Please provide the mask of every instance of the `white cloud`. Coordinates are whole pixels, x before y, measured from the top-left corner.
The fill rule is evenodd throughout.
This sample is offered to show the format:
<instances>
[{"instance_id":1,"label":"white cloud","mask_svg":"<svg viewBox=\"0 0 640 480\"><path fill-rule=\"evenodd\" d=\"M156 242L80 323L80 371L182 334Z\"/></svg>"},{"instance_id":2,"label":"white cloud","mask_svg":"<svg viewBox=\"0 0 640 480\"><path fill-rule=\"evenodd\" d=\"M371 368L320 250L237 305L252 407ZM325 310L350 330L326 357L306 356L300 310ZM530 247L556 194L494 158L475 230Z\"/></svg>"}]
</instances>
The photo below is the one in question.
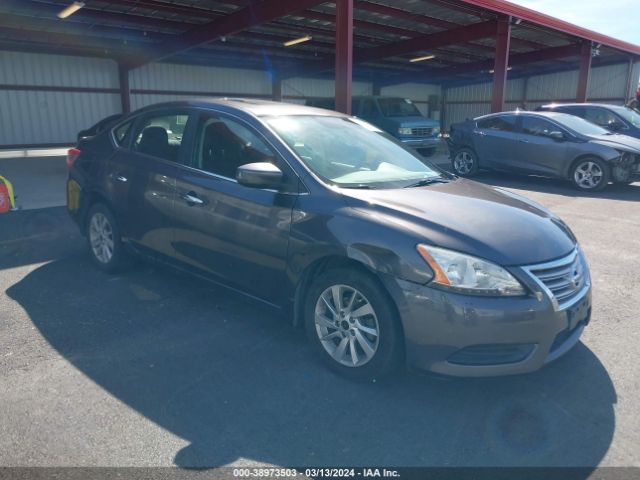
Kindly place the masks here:
<instances>
[{"instance_id":1,"label":"white cloud","mask_svg":"<svg viewBox=\"0 0 640 480\"><path fill-rule=\"evenodd\" d=\"M548 0L510 0L511 2L561 19L591 30L632 43L640 45L640 30L638 26L639 4L638 0Z\"/></svg>"}]
</instances>

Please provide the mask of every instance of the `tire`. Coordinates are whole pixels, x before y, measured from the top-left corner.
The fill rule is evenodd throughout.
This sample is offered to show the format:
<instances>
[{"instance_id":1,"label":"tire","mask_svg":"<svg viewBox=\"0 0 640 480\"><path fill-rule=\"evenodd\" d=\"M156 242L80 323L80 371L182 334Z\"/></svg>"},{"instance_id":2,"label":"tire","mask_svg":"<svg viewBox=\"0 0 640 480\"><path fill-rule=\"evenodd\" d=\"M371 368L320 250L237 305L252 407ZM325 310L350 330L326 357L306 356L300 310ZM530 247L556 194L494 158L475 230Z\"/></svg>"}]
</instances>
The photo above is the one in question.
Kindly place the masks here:
<instances>
[{"instance_id":1,"label":"tire","mask_svg":"<svg viewBox=\"0 0 640 480\"><path fill-rule=\"evenodd\" d=\"M403 349L402 333L395 308L388 294L374 277L355 269L340 268L323 272L312 284L307 293L304 309L304 316L306 333L315 350L330 369L350 379L360 381L374 381L388 376L399 368ZM337 309L334 294L340 298L343 314ZM348 313L359 311L360 315L352 317Z\"/></svg>"},{"instance_id":2,"label":"tire","mask_svg":"<svg viewBox=\"0 0 640 480\"><path fill-rule=\"evenodd\" d=\"M100 269L108 273L115 273L123 270L127 263L127 255L121 240L119 228L114 216L107 206L101 203L97 203L91 207L87 215L86 228L86 234L89 250L93 263Z\"/></svg>"},{"instance_id":3,"label":"tire","mask_svg":"<svg viewBox=\"0 0 640 480\"><path fill-rule=\"evenodd\" d=\"M466 147L456 151L452 159L452 167L455 174L462 177L470 177L475 175L478 171L478 158L475 152L471 149Z\"/></svg>"},{"instance_id":4,"label":"tire","mask_svg":"<svg viewBox=\"0 0 640 480\"><path fill-rule=\"evenodd\" d=\"M603 190L608 185L610 178L610 168L601 160L594 157L587 157L577 160L572 167L570 174L570 178L576 188L582 191L594 192Z\"/></svg>"}]
</instances>

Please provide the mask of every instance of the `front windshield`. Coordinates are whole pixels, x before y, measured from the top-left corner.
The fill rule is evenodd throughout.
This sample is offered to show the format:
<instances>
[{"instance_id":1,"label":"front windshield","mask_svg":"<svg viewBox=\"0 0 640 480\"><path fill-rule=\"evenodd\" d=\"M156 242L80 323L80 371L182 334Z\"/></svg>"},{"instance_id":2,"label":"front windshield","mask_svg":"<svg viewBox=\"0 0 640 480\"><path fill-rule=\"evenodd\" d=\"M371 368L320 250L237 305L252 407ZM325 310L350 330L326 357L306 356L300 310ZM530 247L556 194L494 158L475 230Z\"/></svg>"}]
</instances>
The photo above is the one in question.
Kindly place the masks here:
<instances>
[{"instance_id":1,"label":"front windshield","mask_svg":"<svg viewBox=\"0 0 640 480\"><path fill-rule=\"evenodd\" d=\"M400 117L421 116L420 112L413 103L409 99L395 98L379 98L378 103L382 112L385 117Z\"/></svg>"},{"instance_id":2,"label":"front windshield","mask_svg":"<svg viewBox=\"0 0 640 480\"><path fill-rule=\"evenodd\" d=\"M599 126L579 117L567 114L563 114L553 118L557 121L568 128L580 134L587 135L606 135L611 133L609 131Z\"/></svg>"},{"instance_id":3,"label":"front windshield","mask_svg":"<svg viewBox=\"0 0 640 480\"><path fill-rule=\"evenodd\" d=\"M619 115L625 120L630 123L636 127L640 127L640 114L634 110L627 107L611 107L612 110Z\"/></svg>"},{"instance_id":4,"label":"front windshield","mask_svg":"<svg viewBox=\"0 0 640 480\"><path fill-rule=\"evenodd\" d=\"M359 119L333 116L296 115L288 116L268 117L264 119L313 172L327 182L343 187L360 188L395 188L408 186L420 181L441 178L441 173L434 168L426 165L414 154L397 143L377 128Z\"/></svg>"}]
</instances>

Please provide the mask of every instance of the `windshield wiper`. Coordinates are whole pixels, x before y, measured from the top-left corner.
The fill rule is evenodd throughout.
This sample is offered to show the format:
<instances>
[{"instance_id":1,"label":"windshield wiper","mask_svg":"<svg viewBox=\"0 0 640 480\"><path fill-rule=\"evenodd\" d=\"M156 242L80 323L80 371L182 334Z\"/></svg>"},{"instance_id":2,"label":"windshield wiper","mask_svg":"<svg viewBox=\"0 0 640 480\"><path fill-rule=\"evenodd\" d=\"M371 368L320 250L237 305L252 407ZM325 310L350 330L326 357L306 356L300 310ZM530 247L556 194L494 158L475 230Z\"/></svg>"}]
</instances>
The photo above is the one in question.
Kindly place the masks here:
<instances>
[{"instance_id":1,"label":"windshield wiper","mask_svg":"<svg viewBox=\"0 0 640 480\"><path fill-rule=\"evenodd\" d=\"M451 180L446 179L442 177L431 177L433 178L428 178L422 179L417 182L405 186L402 188L409 188L427 186L436 183L449 183Z\"/></svg>"}]
</instances>

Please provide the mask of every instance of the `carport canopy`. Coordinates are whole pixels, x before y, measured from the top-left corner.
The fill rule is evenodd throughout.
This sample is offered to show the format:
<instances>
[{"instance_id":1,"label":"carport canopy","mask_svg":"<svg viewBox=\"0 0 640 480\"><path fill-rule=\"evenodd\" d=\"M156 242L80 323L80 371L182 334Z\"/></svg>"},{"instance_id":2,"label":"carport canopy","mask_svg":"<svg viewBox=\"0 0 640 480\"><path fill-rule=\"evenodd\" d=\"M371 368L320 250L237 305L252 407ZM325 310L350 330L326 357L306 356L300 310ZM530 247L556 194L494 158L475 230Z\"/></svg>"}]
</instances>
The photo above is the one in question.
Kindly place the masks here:
<instances>
[{"instance_id":1,"label":"carport canopy","mask_svg":"<svg viewBox=\"0 0 640 480\"><path fill-rule=\"evenodd\" d=\"M0 49L44 53L105 57L118 61L123 112L129 110L129 71L152 62L163 62L267 70L272 78L274 99L281 98L281 80L292 77L335 78L336 109L350 114L352 80L357 79L372 81L374 93L384 86L408 82L438 84L449 86L493 81L491 110L504 110L506 79L570 70L580 71L575 101L586 101L590 69L595 66L638 61L640 47L504 1L496 0L323 0L86 0L76 12L64 19L57 16L71 0L4 0L0 5Z\"/></svg>"}]
</instances>

